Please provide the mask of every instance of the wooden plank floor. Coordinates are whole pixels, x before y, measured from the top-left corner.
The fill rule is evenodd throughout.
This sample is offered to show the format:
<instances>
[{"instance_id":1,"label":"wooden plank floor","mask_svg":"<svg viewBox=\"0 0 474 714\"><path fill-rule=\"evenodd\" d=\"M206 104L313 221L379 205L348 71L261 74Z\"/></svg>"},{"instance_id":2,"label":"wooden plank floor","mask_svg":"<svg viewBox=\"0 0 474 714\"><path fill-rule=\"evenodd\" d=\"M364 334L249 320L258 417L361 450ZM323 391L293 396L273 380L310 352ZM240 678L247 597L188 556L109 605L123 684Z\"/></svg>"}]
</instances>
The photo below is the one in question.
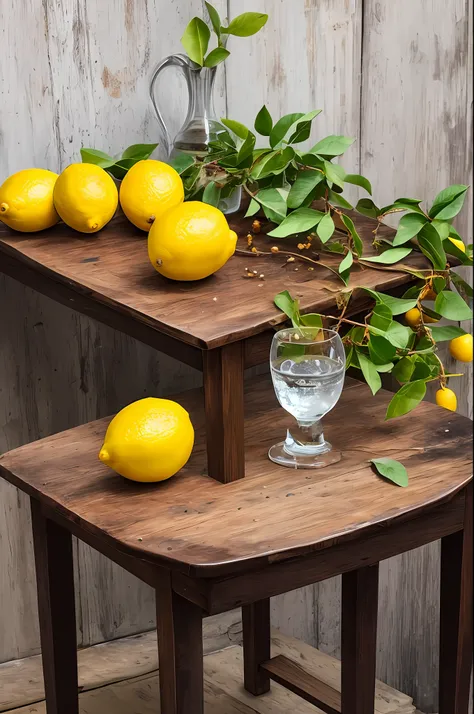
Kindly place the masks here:
<instances>
[{"instance_id":1,"label":"wooden plank floor","mask_svg":"<svg viewBox=\"0 0 474 714\"><path fill-rule=\"evenodd\" d=\"M83 649L79 653L79 670L81 714L102 714L107 711L116 714L159 714L158 658L155 631ZM242 649L239 644L205 656L204 663L206 714L316 714L321 711L273 682L271 692L256 698L244 691L242 684ZM0 711L18 714L46 714L42 681L41 657L37 656L0 665ZM310 673L317 676L328 685L338 690L340 685L340 663L335 659L297 640L283 636L275 630L272 640L272 655L283 654L295 660ZM378 681L375 708L376 714L415 714L415 708L410 697Z\"/></svg>"}]
</instances>

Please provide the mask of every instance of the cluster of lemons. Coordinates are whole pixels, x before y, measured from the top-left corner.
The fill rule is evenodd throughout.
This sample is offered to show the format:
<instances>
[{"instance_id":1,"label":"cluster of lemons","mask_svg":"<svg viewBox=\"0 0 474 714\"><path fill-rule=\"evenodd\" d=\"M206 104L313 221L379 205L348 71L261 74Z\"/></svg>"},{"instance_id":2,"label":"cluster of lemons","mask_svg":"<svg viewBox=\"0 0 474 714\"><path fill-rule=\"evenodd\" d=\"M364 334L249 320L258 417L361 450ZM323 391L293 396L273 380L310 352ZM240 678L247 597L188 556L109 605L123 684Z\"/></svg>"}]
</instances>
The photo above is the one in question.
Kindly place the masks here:
<instances>
[{"instance_id":1,"label":"cluster of lemons","mask_svg":"<svg viewBox=\"0 0 474 714\"><path fill-rule=\"evenodd\" d=\"M184 187L179 175L169 164L151 159L138 161L127 173L118 190L113 178L102 168L94 164L76 163L70 165L59 174L43 169L27 169L10 176L0 187L0 220L13 229L23 232L37 232L51 227L61 220L76 231L89 234L99 232L115 215L119 203L126 217L138 228L149 233L148 252L150 260L157 271L170 279L187 281L203 279L221 268L235 251L237 236L229 227L224 214L216 208L200 201L184 202Z\"/></svg>"},{"instance_id":2,"label":"cluster of lemons","mask_svg":"<svg viewBox=\"0 0 474 714\"><path fill-rule=\"evenodd\" d=\"M203 279L220 269L235 251L237 236L229 227L224 214L216 208L199 201L184 202L184 188L179 174L168 164L151 159L137 162L127 173L118 190L112 177L101 167L86 163L72 163L60 175L44 169L27 169L10 176L0 187L0 220L13 229L23 232L36 232L50 228L61 220L77 232L89 234L98 232L111 220L120 205L127 218L138 228L148 233L148 256L154 268L167 278L186 281ZM170 478L188 462L194 444L194 430L188 413L181 405L171 400L146 398L130 404L120 411L109 424L99 456L102 462L128 479L145 482L161 481Z\"/></svg>"},{"instance_id":3,"label":"cluster of lemons","mask_svg":"<svg viewBox=\"0 0 474 714\"><path fill-rule=\"evenodd\" d=\"M465 334L452 339L449 344L449 350L452 357L459 362L468 363L473 361L473 334ZM405 313L405 320L413 329L417 330L421 325L439 322L436 318L429 315L417 307L415 307ZM436 403L440 406L452 411L456 411L457 407L457 398L455 392L442 383L435 396ZM429 291L425 296L426 299L433 299L437 296ZM464 243L458 240L452 240L457 244L461 243L465 249Z\"/></svg>"}]
</instances>

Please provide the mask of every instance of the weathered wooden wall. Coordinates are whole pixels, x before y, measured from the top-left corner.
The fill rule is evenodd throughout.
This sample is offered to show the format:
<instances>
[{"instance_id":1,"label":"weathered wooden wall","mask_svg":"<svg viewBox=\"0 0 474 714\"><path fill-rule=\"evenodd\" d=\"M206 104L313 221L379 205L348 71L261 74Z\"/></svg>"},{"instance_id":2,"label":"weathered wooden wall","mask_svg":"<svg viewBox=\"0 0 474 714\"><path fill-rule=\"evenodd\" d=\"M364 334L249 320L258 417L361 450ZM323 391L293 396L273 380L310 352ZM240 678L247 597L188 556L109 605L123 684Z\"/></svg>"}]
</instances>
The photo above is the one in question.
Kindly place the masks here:
<instances>
[{"instance_id":1,"label":"weathered wooden wall","mask_svg":"<svg viewBox=\"0 0 474 714\"><path fill-rule=\"evenodd\" d=\"M470 73L472 7L467 0L400 0L396 3L368 0L220 0L214 4L231 16L257 8L270 14L268 26L257 38L230 40L232 54L219 80L216 102L219 112L249 123L264 102L274 114L323 108L325 113L315 121L317 136L341 132L358 138L345 159L345 167L366 174L374 183L376 200L387 201L396 194L431 197L448 183L469 182L472 166ZM148 98L148 78L155 62L179 48L179 38L190 16L203 12L201 0L82 0L20 0L16 4L0 0L0 181L14 171L37 164L55 170L78 158L81 144L116 152L130 143L157 139L157 128ZM111 412L145 394L161 394L197 383L198 375L138 343L29 291L8 279L0 278L0 450L5 449ZM411 695L424 712L436 710L437 592L438 549L435 545L384 563L382 576L379 669L380 677ZM0 488L0 662L38 652L28 505L15 489L4 484ZM82 545L76 545L79 641L85 645L153 627L153 599L150 590ZM284 630L336 654L339 647L338 614L339 584L335 579L275 600L273 621ZM182 84L170 74L161 83L169 116L176 129L186 107ZM467 381L457 383L462 413L473 413ZM467 233L472 223L466 209L458 227Z\"/></svg>"}]
</instances>

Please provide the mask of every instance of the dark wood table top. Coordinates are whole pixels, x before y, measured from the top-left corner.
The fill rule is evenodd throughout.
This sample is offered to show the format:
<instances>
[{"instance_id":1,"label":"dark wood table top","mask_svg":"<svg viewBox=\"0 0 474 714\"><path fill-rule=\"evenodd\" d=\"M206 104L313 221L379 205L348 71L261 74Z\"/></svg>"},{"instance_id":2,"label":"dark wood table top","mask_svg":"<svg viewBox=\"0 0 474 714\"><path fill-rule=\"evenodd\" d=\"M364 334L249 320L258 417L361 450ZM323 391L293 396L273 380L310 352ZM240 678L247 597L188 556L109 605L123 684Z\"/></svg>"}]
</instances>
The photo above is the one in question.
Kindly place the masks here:
<instances>
[{"instance_id":1,"label":"dark wood table top","mask_svg":"<svg viewBox=\"0 0 474 714\"><path fill-rule=\"evenodd\" d=\"M344 285L328 270L299 262L286 264L282 255L260 256L233 256L221 270L207 279L196 282L173 282L157 274L148 260L145 234L135 228L120 214L102 231L93 235L78 234L61 223L50 230L35 234L22 234L11 231L0 222L0 269L27 284L56 298L61 287L86 296L95 303L94 316L111 325L110 310L115 312L122 322L112 324L137 337L131 325L139 323L193 346L208 349L253 336L286 319L274 306L274 295L287 288L299 301L304 312L327 311L335 306L335 294ZM353 271L350 286L364 285L378 290L390 290L413 279L408 273L394 272L366 268ZM240 237L239 248L247 249L246 235L251 228L252 219L244 219L241 214L236 214L228 219ZM354 219L367 247L371 245L374 222L356 213ZM259 235L257 245L268 250L273 244L292 249L296 241L288 239L279 241ZM264 279L249 279L244 277L246 267L264 274ZM341 256L324 256L324 262L336 268ZM424 265L424 257L419 255L414 258L414 265ZM79 309L70 296L65 302ZM392 234L392 230L383 226L382 234ZM106 316L101 315L101 309L109 311ZM7 263L13 264L14 270L7 268Z\"/></svg>"},{"instance_id":2,"label":"dark wood table top","mask_svg":"<svg viewBox=\"0 0 474 714\"><path fill-rule=\"evenodd\" d=\"M190 461L178 475L160 484L139 484L127 481L99 462L98 455L109 419L103 419L33 442L0 457L0 475L89 533L104 540L120 551L200 577L225 575L307 553L356 538L359 533L408 518L449 499L471 479L472 421L424 402L407 418L383 421L390 393L381 391L373 398L365 385L348 378L338 406L324 418L326 437L344 453L341 462L319 471L291 470L272 464L267 457L268 447L283 438L291 419L277 403L269 379L265 375L247 382L245 437L247 468L245 479L224 485L206 476L206 452L202 395L198 389L176 397L189 411L196 430L196 444ZM409 487L400 488L374 474L368 459L386 456L400 460L409 470Z\"/></svg>"}]
</instances>

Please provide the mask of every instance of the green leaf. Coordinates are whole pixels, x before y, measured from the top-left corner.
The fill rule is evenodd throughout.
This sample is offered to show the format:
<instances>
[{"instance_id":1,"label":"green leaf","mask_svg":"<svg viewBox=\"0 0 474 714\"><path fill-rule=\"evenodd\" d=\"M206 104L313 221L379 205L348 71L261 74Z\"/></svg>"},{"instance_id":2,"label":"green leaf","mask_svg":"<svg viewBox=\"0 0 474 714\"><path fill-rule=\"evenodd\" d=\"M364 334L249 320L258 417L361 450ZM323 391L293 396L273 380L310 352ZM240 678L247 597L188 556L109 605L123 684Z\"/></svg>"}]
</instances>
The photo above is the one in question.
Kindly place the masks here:
<instances>
[{"instance_id":1,"label":"green leaf","mask_svg":"<svg viewBox=\"0 0 474 714\"><path fill-rule=\"evenodd\" d=\"M137 163L137 159L121 159L112 166L107 169L109 173L118 179L123 179L130 168Z\"/></svg>"},{"instance_id":2,"label":"green leaf","mask_svg":"<svg viewBox=\"0 0 474 714\"><path fill-rule=\"evenodd\" d=\"M249 133L249 129L244 125L237 121L231 119L221 118L221 123L236 135L240 139L244 141L248 138Z\"/></svg>"},{"instance_id":3,"label":"green leaf","mask_svg":"<svg viewBox=\"0 0 474 714\"><path fill-rule=\"evenodd\" d=\"M355 210L364 215L372 218L376 218L380 213L381 209L376 206L372 200L367 198L364 198L359 200L355 208Z\"/></svg>"},{"instance_id":4,"label":"green leaf","mask_svg":"<svg viewBox=\"0 0 474 714\"><path fill-rule=\"evenodd\" d=\"M395 321L393 321L386 330L382 330L372 325L369 325L369 330L371 334L381 336L388 340L394 347L401 349L406 349L407 345L414 334L410 328Z\"/></svg>"},{"instance_id":5,"label":"green leaf","mask_svg":"<svg viewBox=\"0 0 474 714\"><path fill-rule=\"evenodd\" d=\"M183 173L195 163L194 157L188 155L183 153L177 155L168 162L180 175Z\"/></svg>"},{"instance_id":6,"label":"green leaf","mask_svg":"<svg viewBox=\"0 0 474 714\"><path fill-rule=\"evenodd\" d=\"M287 216L278 227L269 232L268 236L281 238L305 231L309 231L316 226L325 214L319 211L308 208L299 208Z\"/></svg>"},{"instance_id":7,"label":"green leaf","mask_svg":"<svg viewBox=\"0 0 474 714\"><path fill-rule=\"evenodd\" d=\"M217 207L219 203L221 192L221 188L219 188L215 182L211 181L211 182L207 184L203 192L202 202Z\"/></svg>"},{"instance_id":8,"label":"green leaf","mask_svg":"<svg viewBox=\"0 0 474 714\"><path fill-rule=\"evenodd\" d=\"M401 383L409 382L413 374L415 367L415 361L410 357L404 357L396 363L392 372L393 376Z\"/></svg>"},{"instance_id":9,"label":"green leaf","mask_svg":"<svg viewBox=\"0 0 474 714\"><path fill-rule=\"evenodd\" d=\"M451 320L458 321L467 320L471 319L473 315L472 311L459 294L448 290L438 294L435 303L435 311L444 317Z\"/></svg>"},{"instance_id":10,"label":"green leaf","mask_svg":"<svg viewBox=\"0 0 474 714\"><path fill-rule=\"evenodd\" d=\"M393 361L389 363L383 364L381 365L376 363L375 366L376 370L380 373L388 373L392 371L394 365Z\"/></svg>"},{"instance_id":11,"label":"green leaf","mask_svg":"<svg viewBox=\"0 0 474 714\"><path fill-rule=\"evenodd\" d=\"M299 207L311 192L320 182L324 180L324 175L318 171L313 171L307 170L299 172L298 177L291 187L288 197L288 207L291 209Z\"/></svg>"},{"instance_id":12,"label":"green leaf","mask_svg":"<svg viewBox=\"0 0 474 714\"><path fill-rule=\"evenodd\" d=\"M396 356L396 348L387 340L384 337L376 335L371 335L368 343L369 353L373 363L376 365L383 365L389 363Z\"/></svg>"},{"instance_id":13,"label":"green leaf","mask_svg":"<svg viewBox=\"0 0 474 714\"><path fill-rule=\"evenodd\" d=\"M266 106L264 105L257 114L254 125L255 130L262 136L269 136L272 130L273 124L272 118Z\"/></svg>"},{"instance_id":14,"label":"green leaf","mask_svg":"<svg viewBox=\"0 0 474 714\"><path fill-rule=\"evenodd\" d=\"M207 50L210 37L210 31L207 25L202 19L195 17L189 22L181 39L181 42L190 59L200 66L203 66L204 56Z\"/></svg>"},{"instance_id":15,"label":"green leaf","mask_svg":"<svg viewBox=\"0 0 474 714\"><path fill-rule=\"evenodd\" d=\"M341 195L329 189L328 195L328 199L333 205L338 206L344 208L348 210L352 210L353 206Z\"/></svg>"},{"instance_id":16,"label":"green leaf","mask_svg":"<svg viewBox=\"0 0 474 714\"><path fill-rule=\"evenodd\" d=\"M359 361L360 367L362 371L364 377L374 396L380 389L382 385L380 376L373 363L368 359L366 355L359 350L357 350Z\"/></svg>"},{"instance_id":17,"label":"green leaf","mask_svg":"<svg viewBox=\"0 0 474 714\"><path fill-rule=\"evenodd\" d=\"M390 310L393 315L398 315L406 312L416 306L417 302L417 298L408 300L408 299L399 298L379 293L380 299Z\"/></svg>"},{"instance_id":18,"label":"green leaf","mask_svg":"<svg viewBox=\"0 0 474 714\"><path fill-rule=\"evenodd\" d=\"M337 186L343 189L344 185L345 173L341 166L337 165L325 160L324 163L324 169L327 179Z\"/></svg>"},{"instance_id":19,"label":"green leaf","mask_svg":"<svg viewBox=\"0 0 474 714\"><path fill-rule=\"evenodd\" d=\"M287 167L294 157L294 148L288 146L283 149L278 150L266 161L258 164L257 177L261 179L271 175L277 175L282 173ZM253 172L251 177L254 178Z\"/></svg>"},{"instance_id":20,"label":"green leaf","mask_svg":"<svg viewBox=\"0 0 474 714\"><path fill-rule=\"evenodd\" d=\"M437 231L440 237L444 241L449 236L451 227L448 221L444 221L434 219L431 224Z\"/></svg>"},{"instance_id":21,"label":"green leaf","mask_svg":"<svg viewBox=\"0 0 474 714\"><path fill-rule=\"evenodd\" d=\"M260 205L256 200L252 198L249 204L245 217L250 217L256 214L260 209Z\"/></svg>"},{"instance_id":22,"label":"green leaf","mask_svg":"<svg viewBox=\"0 0 474 714\"><path fill-rule=\"evenodd\" d=\"M347 285L350 273L350 269L353 263L353 255L349 249L347 253L338 267L338 271L342 279L345 283Z\"/></svg>"},{"instance_id":23,"label":"green leaf","mask_svg":"<svg viewBox=\"0 0 474 714\"><path fill-rule=\"evenodd\" d=\"M385 264L389 265L394 264L402 260L412 251L412 248L402 247L392 248L385 251L379 255L375 256L364 257L363 259L365 262L369 262L381 264Z\"/></svg>"},{"instance_id":24,"label":"green leaf","mask_svg":"<svg viewBox=\"0 0 474 714\"><path fill-rule=\"evenodd\" d=\"M408 474L406 468L399 461L384 457L377 459L372 459L371 462L379 474L383 477L391 481L401 487L408 487Z\"/></svg>"},{"instance_id":25,"label":"green leaf","mask_svg":"<svg viewBox=\"0 0 474 714\"><path fill-rule=\"evenodd\" d=\"M361 257L363 253L363 244L362 240L359 235L352 220L346 215L342 214L341 219L344 225L348 230L353 240L354 248L356 253L358 257Z\"/></svg>"},{"instance_id":26,"label":"green leaf","mask_svg":"<svg viewBox=\"0 0 474 714\"><path fill-rule=\"evenodd\" d=\"M272 148L276 148L289 133L293 134L301 122L307 122L321 111L319 110L307 114L299 113L294 113L288 114L279 119L272 129L270 135L270 144Z\"/></svg>"},{"instance_id":27,"label":"green leaf","mask_svg":"<svg viewBox=\"0 0 474 714\"><path fill-rule=\"evenodd\" d=\"M345 177L345 182L354 185L364 188L371 196L372 190L371 184L369 180L363 176L356 174L347 174Z\"/></svg>"},{"instance_id":28,"label":"green leaf","mask_svg":"<svg viewBox=\"0 0 474 714\"><path fill-rule=\"evenodd\" d=\"M209 68L214 67L225 60L230 54L228 50L222 47L217 47L210 52L205 59L204 66Z\"/></svg>"},{"instance_id":29,"label":"green leaf","mask_svg":"<svg viewBox=\"0 0 474 714\"><path fill-rule=\"evenodd\" d=\"M320 114L322 110L314 110L306 114L305 114L292 125L287 132L289 144L299 143L308 139L310 135L312 121L316 116Z\"/></svg>"},{"instance_id":30,"label":"green leaf","mask_svg":"<svg viewBox=\"0 0 474 714\"><path fill-rule=\"evenodd\" d=\"M210 3L206 1L205 3L214 31L218 37L220 36L221 22L219 14L217 10Z\"/></svg>"},{"instance_id":31,"label":"green leaf","mask_svg":"<svg viewBox=\"0 0 474 714\"><path fill-rule=\"evenodd\" d=\"M263 13L251 12L246 12L236 17L232 20L227 28L222 28L222 32L236 36L243 37L247 37L256 34L266 23L268 19L268 15Z\"/></svg>"},{"instance_id":32,"label":"green leaf","mask_svg":"<svg viewBox=\"0 0 474 714\"><path fill-rule=\"evenodd\" d=\"M431 226L431 224L426 223L418 234L418 243L420 248L424 254L431 262L435 270L444 270L446 266L446 256L441 239L436 229Z\"/></svg>"},{"instance_id":33,"label":"green leaf","mask_svg":"<svg viewBox=\"0 0 474 714\"><path fill-rule=\"evenodd\" d=\"M446 285L446 279L441 277L434 277L432 281L433 288L436 294L440 293L441 291L445 289ZM454 280L453 276L457 274L453 273L451 277Z\"/></svg>"},{"instance_id":34,"label":"green leaf","mask_svg":"<svg viewBox=\"0 0 474 714\"><path fill-rule=\"evenodd\" d=\"M330 243L325 244L325 249L328 251L333 252L339 254L344 254L345 250L345 248L343 244L339 241L334 240Z\"/></svg>"},{"instance_id":35,"label":"green leaf","mask_svg":"<svg viewBox=\"0 0 474 714\"><path fill-rule=\"evenodd\" d=\"M429 212L430 218L436 218L439 220L450 220L456 216L462 208L468 188L468 186L462 185L452 185L442 191L437 195Z\"/></svg>"},{"instance_id":36,"label":"green leaf","mask_svg":"<svg viewBox=\"0 0 474 714\"><path fill-rule=\"evenodd\" d=\"M286 290L285 290L275 296L274 301L276 307L286 314L291 320L294 326L299 326L300 319L298 301L293 299L290 293Z\"/></svg>"},{"instance_id":37,"label":"green leaf","mask_svg":"<svg viewBox=\"0 0 474 714\"><path fill-rule=\"evenodd\" d=\"M326 213L322 218L318 224L316 231L318 236L322 242L322 243L326 243L332 236L335 230L335 225L330 213Z\"/></svg>"},{"instance_id":38,"label":"green leaf","mask_svg":"<svg viewBox=\"0 0 474 714\"><path fill-rule=\"evenodd\" d=\"M457 258L459 262L463 265L467 265L472 266L473 263L472 258L467 255L467 253L459 249L456 244L454 244L450 238L443 240L443 247L446 253L453 256Z\"/></svg>"},{"instance_id":39,"label":"green leaf","mask_svg":"<svg viewBox=\"0 0 474 714\"><path fill-rule=\"evenodd\" d=\"M279 221L283 220L285 218L287 211L287 206L286 202L277 189L273 188L266 188L268 189L263 189L258 192L255 197L261 205L271 210L278 217Z\"/></svg>"},{"instance_id":40,"label":"green leaf","mask_svg":"<svg viewBox=\"0 0 474 714\"><path fill-rule=\"evenodd\" d=\"M463 298L470 304L468 299L473 297L473 287L468 283L460 276L456 272L451 272L450 277L456 288ZM436 291L440 292L444 288L444 284L442 289ZM433 283L436 281L434 279Z\"/></svg>"},{"instance_id":41,"label":"green leaf","mask_svg":"<svg viewBox=\"0 0 474 714\"><path fill-rule=\"evenodd\" d=\"M115 159L107 154L101 151L93 149L81 148L80 152L83 163L88 163L97 165L105 169L115 164Z\"/></svg>"},{"instance_id":42,"label":"green leaf","mask_svg":"<svg viewBox=\"0 0 474 714\"><path fill-rule=\"evenodd\" d=\"M386 419L394 418L408 413L414 409L422 400L426 393L426 384L424 380L417 380L403 385L399 391L392 398L387 408Z\"/></svg>"},{"instance_id":43,"label":"green leaf","mask_svg":"<svg viewBox=\"0 0 474 714\"><path fill-rule=\"evenodd\" d=\"M308 313L301 316L300 320L302 325L309 327L314 327L323 328L323 319L321 314L313 313Z\"/></svg>"},{"instance_id":44,"label":"green leaf","mask_svg":"<svg viewBox=\"0 0 474 714\"><path fill-rule=\"evenodd\" d=\"M428 219L424 216L416 213L408 213L400 219L397 231L393 241L393 246L398 246L407 242L417 235Z\"/></svg>"},{"instance_id":45,"label":"green leaf","mask_svg":"<svg viewBox=\"0 0 474 714\"><path fill-rule=\"evenodd\" d=\"M373 310L373 313L370 319L370 325L384 331L388 330L392 323L392 315L391 311L388 307L382 303L378 303Z\"/></svg>"},{"instance_id":46,"label":"green leaf","mask_svg":"<svg viewBox=\"0 0 474 714\"><path fill-rule=\"evenodd\" d=\"M447 325L445 326L429 326L432 336L436 343L445 341L449 341L465 334L466 334L465 330L457 326L451 325Z\"/></svg>"},{"instance_id":47,"label":"green leaf","mask_svg":"<svg viewBox=\"0 0 474 714\"><path fill-rule=\"evenodd\" d=\"M128 159L132 158L138 160L144 160L149 158L149 157L157 147L158 143L152 144L136 144L132 145L125 149L122 155L122 159Z\"/></svg>"},{"instance_id":48,"label":"green leaf","mask_svg":"<svg viewBox=\"0 0 474 714\"><path fill-rule=\"evenodd\" d=\"M325 157L326 158L332 158L341 155L354 143L355 139L349 137L338 135L331 135L319 141L319 142L312 147L310 153Z\"/></svg>"}]
</instances>

